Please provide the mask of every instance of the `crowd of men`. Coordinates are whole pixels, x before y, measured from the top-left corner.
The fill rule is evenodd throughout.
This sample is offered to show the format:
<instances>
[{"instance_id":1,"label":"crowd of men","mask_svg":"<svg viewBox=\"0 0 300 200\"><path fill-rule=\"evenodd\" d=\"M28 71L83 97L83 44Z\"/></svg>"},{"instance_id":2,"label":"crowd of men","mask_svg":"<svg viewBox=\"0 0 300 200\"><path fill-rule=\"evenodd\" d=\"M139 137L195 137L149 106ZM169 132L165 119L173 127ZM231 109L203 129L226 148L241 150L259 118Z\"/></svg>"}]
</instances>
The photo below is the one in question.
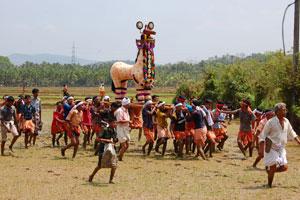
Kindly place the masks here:
<instances>
[{"instance_id":1,"label":"crowd of men","mask_svg":"<svg viewBox=\"0 0 300 200\"><path fill-rule=\"evenodd\" d=\"M259 161L264 158L266 169L268 173L268 184L271 188L275 172L287 171L287 164L285 146L288 134L300 144L300 140L285 117L287 106L283 103L276 104L275 109L268 109L263 111L259 109L252 110L250 102L245 99L241 101L239 109L231 110L221 101L216 102L215 107L213 102L209 99L201 101L197 99L187 99L183 96L177 96L173 104L167 104L159 99L159 96L155 95L141 103L134 103L133 99L125 98L121 101L111 102L110 97L102 94L92 97L86 97L83 101L74 99L68 92L66 85L63 90L64 95L61 101L57 102L53 117L51 129L53 147L61 145L59 140L63 137L65 145L61 148L61 155L65 156L67 150L73 148L72 158L75 158L80 144L79 137L83 132L83 140L82 145L84 149L94 142L95 155L98 155L98 164L89 177L90 183L101 168L111 168L110 181L112 184L118 161L122 161L129 146L131 129L139 129L139 141L143 132L146 140L141 150L145 155L150 155L153 150L158 154L165 155L169 139L173 141L173 154L180 158L186 155L194 154L196 158L201 157L204 161L209 157L213 157L214 152L223 150L225 143L228 138L226 119L232 115L239 115L240 125L237 141L238 146L245 158L249 150L249 157L253 156L253 151L256 147L259 153L252 167L256 167ZM4 155L5 144L7 139L7 133L12 133L13 137L9 149L13 152L13 146L22 132L25 136L24 144L26 149L30 144L35 145L36 137L42 127L41 102L39 98L39 89L32 89L32 95L19 96L16 100L11 96L5 95L0 111L1 129L1 155ZM116 147L117 142L121 145Z\"/></svg>"},{"instance_id":2,"label":"crowd of men","mask_svg":"<svg viewBox=\"0 0 300 200\"><path fill-rule=\"evenodd\" d=\"M40 98L38 97L39 91L36 87L32 91L32 96L28 95L23 96L23 95L18 96L16 100L12 96L4 95L3 100L4 100L1 105L0 115L1 125L1 134L2 138L1 143L1 155L4 155L4 150L7 139L7 133L11 132L13 134L13 138L9 147L10 150L13 151L13 146L21 134L24 133L25 137L24 143L26 148L28 148L28 145L35 145L36 139L37 136L42 127L41 102Z\"/></svg>"}]
</instances>

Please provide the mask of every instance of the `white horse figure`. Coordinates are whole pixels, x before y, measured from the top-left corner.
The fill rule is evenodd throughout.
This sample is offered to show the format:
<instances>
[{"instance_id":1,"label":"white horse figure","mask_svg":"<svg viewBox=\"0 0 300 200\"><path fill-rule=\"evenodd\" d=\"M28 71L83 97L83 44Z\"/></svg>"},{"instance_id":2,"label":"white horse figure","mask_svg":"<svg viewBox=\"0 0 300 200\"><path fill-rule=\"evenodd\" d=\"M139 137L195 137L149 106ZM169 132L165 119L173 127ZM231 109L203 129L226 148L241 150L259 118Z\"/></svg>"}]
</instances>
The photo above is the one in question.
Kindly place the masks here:
<instances>
[{"instance_id":1,"label":"white horse figure","mask_svg":"<svg viewBox=\"0 0 300 200\"><path fill-rule=\"evenodd\" d=\"M138 100L140 102L144 101L145 98L149 98L151 95L151 89L153 86L155 75L154 55L153 50L155 46L155 40L150 36L157 34L153 31L154 25L151 21L144 29L141 33L141 39L136 41L138 52L136 60L134 65L130 65L123 62L115 62L112 66L110 72L113 83L112 85L112 89L115 94L115 99L118 101L122 100L127 94L127 84L128 80L134 80L136 84L136 88ZM143 27L142 21L137 23L137 28L141 30Z\"/></svg>"}]
</instances>

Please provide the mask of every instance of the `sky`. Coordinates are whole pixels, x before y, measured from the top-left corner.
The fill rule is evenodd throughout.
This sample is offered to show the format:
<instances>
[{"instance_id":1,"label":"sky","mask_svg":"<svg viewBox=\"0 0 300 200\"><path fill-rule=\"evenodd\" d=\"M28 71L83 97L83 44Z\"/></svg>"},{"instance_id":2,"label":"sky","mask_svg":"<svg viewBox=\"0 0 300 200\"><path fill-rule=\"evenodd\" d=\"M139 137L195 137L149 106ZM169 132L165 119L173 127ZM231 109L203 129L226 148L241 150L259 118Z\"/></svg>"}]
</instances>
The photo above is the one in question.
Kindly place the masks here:
<instances>
[{"instance_id":1,"label":"sky","mask_svg":"<svg viewBox=\"0 0 300 200\"><path fill-rule=\"evenodd\" d=\"M142 0L0 0L0 55L7 56L14 53L31 54L47 53L71 56L73 40L75 44L77 57L99 61L118 60L134 60L137 52L135 41L139 36L139 32L134 25L140 20L145 23L153 20L157 32L155 52L156 63L174 63L180 61L196 62L210 57L228 54L248 54L282 49L281 30L281 21L285 7L294 0L150 0L146 1ZM287 13L285 24L285 37L287 50L292 47L293 21L293 6Z\"/></svg>"}]
</instances>

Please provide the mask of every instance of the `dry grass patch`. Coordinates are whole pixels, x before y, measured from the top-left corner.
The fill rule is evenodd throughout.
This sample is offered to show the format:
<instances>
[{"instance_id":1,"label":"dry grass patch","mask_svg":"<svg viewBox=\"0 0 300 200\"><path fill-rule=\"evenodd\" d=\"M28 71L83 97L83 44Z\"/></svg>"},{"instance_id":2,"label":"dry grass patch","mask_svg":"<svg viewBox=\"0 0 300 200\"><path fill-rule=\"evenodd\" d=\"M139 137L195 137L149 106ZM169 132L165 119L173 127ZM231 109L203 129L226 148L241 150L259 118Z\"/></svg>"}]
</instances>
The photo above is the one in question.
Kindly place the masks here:
<instances>
[{"instance_id":1,"label":"dry grass patch","mask_svg":"<svg viewBox=\"0 0 300 200\"><path fill-rule=\"evenodd\" d=\"M141 146L144 141L136 142L137 131L132 132L133 140L130 145L129 152L125 154L124 161L120 162L116 173L114 185L108 185L109 169L100 170L94 179L94 183L87 183L88 176L96 166L97 158L93 156L91 145L85 152L81 147L75 160L70 159L72 151L68 150L65 158L60 157L60 148L50 148L51 141L49 133L51 120L51 110L44 110L43 116L45 124L42 136L38 137L38 145L27 150L23 149L23 137L18 141L14 153L4 157L0 157L0 199L6 200L11 199L95 199L299 199L300 171L300 148L294 143L289 144L288 149L289 169L288 173L276 174L273 189L265 189L266 176L262 162L259 166L260 170L255 170L251 167L254 158L243 160L236 144L236 134L238 126L235 122L229 126L230 137L223 152L217 153L208 161L196 160L192 157L186 157L182 159L176 159L172 154L172 142L168 143L169 150L164 159L153 153L148 157L141 154Z\"/></svg>"}]
</instances>

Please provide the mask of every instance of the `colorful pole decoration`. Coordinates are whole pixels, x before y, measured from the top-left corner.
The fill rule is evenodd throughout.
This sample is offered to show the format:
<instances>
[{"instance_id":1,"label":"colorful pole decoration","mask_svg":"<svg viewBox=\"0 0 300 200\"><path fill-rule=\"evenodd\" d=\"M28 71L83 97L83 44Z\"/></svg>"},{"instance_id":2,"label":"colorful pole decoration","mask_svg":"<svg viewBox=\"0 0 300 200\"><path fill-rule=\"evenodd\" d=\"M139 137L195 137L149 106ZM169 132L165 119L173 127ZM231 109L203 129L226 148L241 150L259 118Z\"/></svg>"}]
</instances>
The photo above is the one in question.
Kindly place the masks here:
<instances>
[{"instance_id":1,"label":"colorful pole decoration","mask_svg":"<svg viewBox=\"0 0 300 200\"><path fill-rule=\"evenodd\" d=\"M147 83L151 83L154 81L155 77L155 65L154 52L153 50L155 46L155 40L150 36L155 34L154 30L153 32L154 27L154 23L153 22L149 22L145 27L145 28L142 33L141 38L141 39L136 41L136 42L138 49L142 49L144 58L143 62L144 66L143 65L144 78L144 82ZM143 24L140 20L136 25L139 30L143 29Z\"/></svg>"}]
</instances>

